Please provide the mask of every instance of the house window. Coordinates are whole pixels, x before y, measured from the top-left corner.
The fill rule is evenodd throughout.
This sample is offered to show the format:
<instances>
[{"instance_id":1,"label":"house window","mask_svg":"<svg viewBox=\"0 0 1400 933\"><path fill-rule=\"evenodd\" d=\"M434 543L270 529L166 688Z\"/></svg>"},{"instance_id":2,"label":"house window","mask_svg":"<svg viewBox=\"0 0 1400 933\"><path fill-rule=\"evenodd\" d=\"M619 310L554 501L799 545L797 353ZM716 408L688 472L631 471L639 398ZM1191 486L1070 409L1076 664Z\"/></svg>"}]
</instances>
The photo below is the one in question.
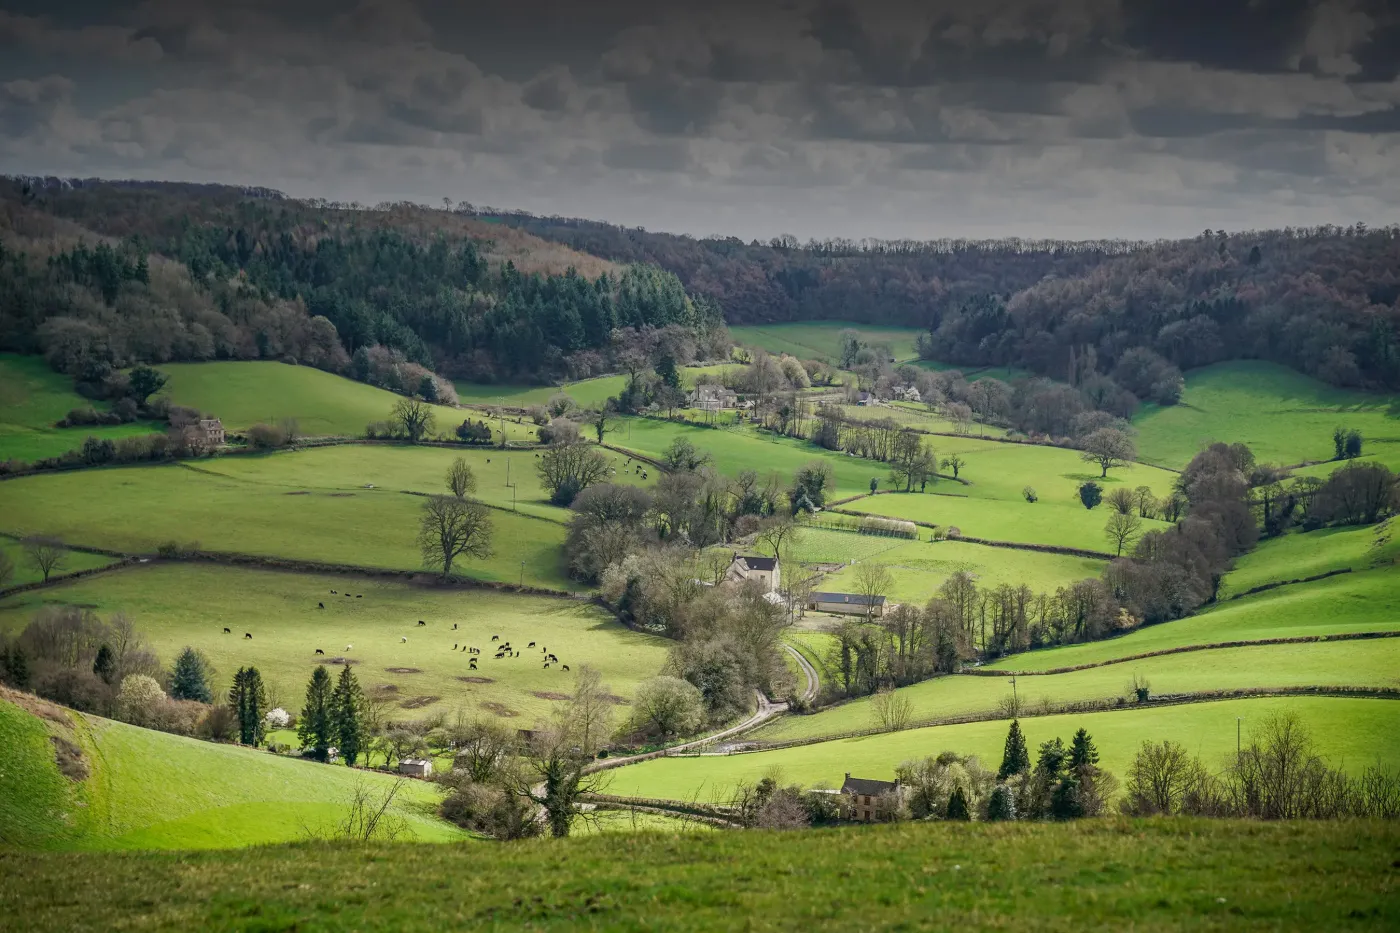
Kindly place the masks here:
<instances>
[{"instance_id":1,"label":"house window","mask_svg":"<svg viewBox=\"0 0 1400 933\"><path fill-rule=\"evenodd\" d=\"M868 796L864 796L863 803L868 806L871 802L871 798L867 795Z\"/></svg>"}]
</instances>

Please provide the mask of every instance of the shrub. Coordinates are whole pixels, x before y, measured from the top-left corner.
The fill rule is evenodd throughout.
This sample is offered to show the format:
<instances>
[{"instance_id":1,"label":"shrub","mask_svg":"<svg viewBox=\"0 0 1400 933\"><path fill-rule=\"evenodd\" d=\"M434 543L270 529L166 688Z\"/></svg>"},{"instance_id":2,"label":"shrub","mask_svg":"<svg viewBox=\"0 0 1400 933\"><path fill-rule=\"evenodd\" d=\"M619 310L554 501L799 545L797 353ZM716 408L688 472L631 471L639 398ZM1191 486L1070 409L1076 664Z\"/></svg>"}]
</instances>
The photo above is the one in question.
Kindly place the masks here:
<instances>
[{"instance_id":1,"label":"shrub","mask_svg":"<svg viewBox=\"0 0 1400 933\"><path fill-rule=\"evenodd\" d=\"M998 784L993 790L989 797L986 817L988 821L1011 821L1017 818L1014 793L1011 787L1005 784Z\"/></svg>"},{"instance_id":2,"label":"shrub","mask_svg":"<svg viewBox=\"0 0 1400 933\"><path fill-rule=\"evenodd\" d=\"M223 705L209 707L200 721L197 734L204 738L218 742L225 742L232 741L237 734L238 723L236 714L230 707Z\"/></svg>"},{"instance_id":3,"label":"shrub","mask_svg":"<svg viewBox=\"0 0 1400 933\"><path fill-rule=\"evenodd\" d=\"M269 710L266 715L265 720L269 729L278 730L288 729L292 723L292 716L284 709L279 707Z\"/></svg>"},{"instance_id":4,"label":"shrub","mask_svg":"<svg viewBox=\"0 0 1400 933\"><path fill-rule=\"evenodd\" d=\"M1034 503L1038 501L1038 495L1035 489L1031 486L1027 486L1022 489L1022 494L1025 500L1029 503Z\"/></svg>"},{"instance_id":5,"label":"shrub","mask_svg":"<svg viewBox=\"0 0 1400 933\"><path fill-rule=\"evenodd\" d=\"M122 681L117 700L117 710L118 718L134 725L150 727L154 725L167 698L165 693L156 680L150 676L138 674L126 677Z\"/></svg>"},{"instance_id":6,"label":"shrub","mask_svg":"<svg viewBox=\"0 0 1400 933\"><path fill-rule=\"evenodd\" d=\"M287 434L283 429L262 423L258 423L250 427L247 432L248 443L253 447L259 449L275 449L285 446L287 442Z\"/></svg>"},{"instance_id":7,"label":"shrub","mask_svg":"<svg viewBox=\"0 0 1400 933\"><path fill-rule=\"evenodd\" d=\"M1102 500L1102 488L1096 483L1091 481L1081 484L1078 488L1078 495L1082 503L1086 509L1092 509L1099 505Z\"/></svg>"}]
</instances>

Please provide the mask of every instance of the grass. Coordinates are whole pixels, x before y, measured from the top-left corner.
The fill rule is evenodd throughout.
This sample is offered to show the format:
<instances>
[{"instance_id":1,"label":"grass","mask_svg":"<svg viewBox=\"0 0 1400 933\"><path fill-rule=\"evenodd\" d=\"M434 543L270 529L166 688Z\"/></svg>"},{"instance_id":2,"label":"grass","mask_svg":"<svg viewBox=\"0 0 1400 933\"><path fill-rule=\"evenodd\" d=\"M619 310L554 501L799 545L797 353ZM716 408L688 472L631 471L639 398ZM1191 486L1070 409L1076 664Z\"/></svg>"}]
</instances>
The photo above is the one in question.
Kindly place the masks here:
<instances>
[{"instance_id":1,"label":"grass","mask_svg":"<svg viewBox=\"0 0 1400 933\"><path fill-rule=\"evenodd\" d=\"M884 326L835 321L732 326L729 331L736 342L775 354L786 354L802 359L818 359L834 364L839 363L841 354L840 335L845 330L854 330L865 344L887 344L898 361L907 361L917 357L916 340L922 330L915 328Z\"/></svg>"},{"instance_id":2,"label":"grass","mask_svg":"<svg viewBox=\"0 0 1400 933\"><path fill-rule=\"evenodd\" d=\"M17 766L22 784L0 783L0 820L31 813L30 788L43 794L44 804L59 810L42 829L64 829L60 832L16 837L15 845L45 848L116 849L191 849L237 847L298 840L309 832L328 833L343 818L358 783L377 794L392 786L392 776L280 757L251 749L210 743L73 713L69 724L44 721L0 699L0 728L24 736L19 755L7 750L6 769ZM465 836L433 813L440 793L432 784L412 781L405 783L393 811L404 820L411 839L442 842ZM63 736L82 748L90 773L84 781L72 782L58 773L47 733Z\"/></svg>"},{"instance_id":3,"label":"grass","mask_svg":"<svg viewBox=\"0 0 1400 933\"><path fill-rule=\"evenodd\" d=\"M1173 739L1214 767L1235 750L1237 717L1242 717L1246 736L1251 726L1273 711L1295 711L1313 735L1320 753L1335 766L1358 769L1379 760L1387 766L1400 766L1400 745L1377 740L1400 729L1400 703L1389 699L1311 698L1257 698L1095 713L1023 718L1022 726L1031 749L1058 735L1067 742L1077 728L1087 728L1098 746L1102 766L1122 778L1142 741ZM784 782L839 788L846 771L861 777L890 780L900 763L950 750L963 755L975 755L992 770L999 764L1008 725L1002 720L908 730L739 755L660 758L614 771L610 793L676 799L727 800L737 784L776 775Z\"/></svg>"},{"instance_id":4,"label":"grass","mask_svg":"<svg viewBox=\"0 0 1400 933\"><path fill-rule=\"evenodd\" d=\"M15 575L5 586L14 586L37 582L43 580L42 573L30 563L21 544L17 541L7 538L0 537L0 551L9 556L14 563ZM114 563L114 559L100 555L71 551L65 554L61 565L53 570L53 576L57 576L109 565Z\"/></svg>"},{"instance_id":5,"label":"grass","mask_svg":"<svg viewBox=\"0 0 1400 933\"><path fill-rule=\"evenodd\" d=\"M511 407L544 406L554 396L561 393L566 394L582 407L597 407L624 390L628 379L625 374L597 377L557 386L525 386L458 382L454 385L461 403L479 405L503 405ZM702 366L689 366L679 369L683 384L692 386L696 377L703 374L718 375L738 367L732 364L714 364Z\"/></svg>"},{"instance_id":6,"label":"grass","mask_svg":"<svg viewBox=\"0 0 1400 933\"><path fill-rule=\"evenodd\" d=\"M164 364L158 368L170 378L162 393L177 403L220 417L226 428L240 430L259 422L274 424L284 418L295 418L302 433L308 436L363 436L368 423L386 420L400 396L389 391L309 367L266 361L228 361L218 362ZM443 406L434 406L437 431L449 434L469 413Z\"/></svg>"},{"instance_id":7,"label":"grass","mask_svg":"<svg viewBox=\"0 0 1400 933\"><path fill-rule=\"evenodd\" d=\"M1400 627L1400 590L1392 570L1382 569L1336 576L1316 582L1286 586L1220 604L1183 619L1151 626L1109 640L1029 652L995 662L998 669L1026 671L1045 670L1113 660L1123 657L1184 646L1246 640L1318 636L1373 631L1393 631Z\"/></svg>"},{"instance_id":8,"label":"grass","mask_svg":"<svg viewBox=\"0 0 1400 933\"><path fill-rule=\"evenodd\" d=\"M1131 698L1133 676L1146 678L1154 694L1191 693L1224 689L1267 688L1325 685L1400 687L1400 639L1259 646L1170 655L1062 674L1020 677L1016 692L1027 709L1036 711L1047 704ZM1006 678L956 674L927 681L897 690L912 703L912 719L919 720L993 712L1012 697L1012 687ZM751 737L772 741L823 736L877 727L870 698L861 698L809 716L784 717Z\"/></svg>"},{"instance_id":9,"label":"grass","mask_svg":"<svg viewBox=\"0 0 1400 933\"><path fill-rule=\"evenodd\" d=\"M1359 430L1365 437L1365 448L1393 468L1400 466L1400 398L1334 388L1277 364L1258 361L1236 361L1196 369L1186 375L1186 388L1180 403L1172 407L1145 406L1134 420L1140 456L1147 461L1182 468L1201 447L1212 440L1247 443L1258 461L1288 464L1329 459L1333 454L1332 431L1337 426Z\"/></svg>"},{"instance_id":10,"label":"grass","mask_svg":"<svg viewBox=\"0 0 1400 933\"><path fill-rule=\"evenodd\" d=\"M842 828L808 832L643 833L628 839L624 855L611 835L494 847L488 859L477 846L422 847L294 845L241 852L25 855L8 858L0 884L0 929L62 931L118 928L135 931L265 929L397 931L492 929L652 931L824 931L946 929L1032 929L1090 931L1271 930L1385 930L1400 922L1392 862L1400 831L1390 823L1262 823L1170 819L1149 821L1091 821L1069 824L911 824Z\"/></svg>"},{"instance_id":11,"label":"grass","mask_svg":"<svg viewBox=\"0 0 1400 933\"><path fill-rule=\"evenodd\" d=\"M415 542L421 499L392 489L339 489L261 484L214 472L231 464L231 460L208 463L129 467L21 478L0 484L0 514L7 530L40 531L73 543L130 552L150 553L166 542L255 555L399 569L418 569L423 563ZM568 589L561 551L563 525L522 514L492 511L494 555L484 560L463 560L453 571L478 579ZM293 454L284 463L304 455Z\"/></svg>"},{"instance_id":12,"label":"grass","mask_svg":"<svg viewBox=\"0 0 1400 933\"><path fill-rule=\"evenodd\" d=\"M1372 526L1321 529L1309 532L1296 531L1276 538L1261 541L1255 549L1237 560L1234 569L1222 579L1221 597L1225 598L1268 583L1300 579L1340 569L1364 570L1394 562L1400 553L1400 538L1395 534L1400 524L1391 520Z\"/></svg>"},{"instance_id":13,"label":"grass","mask_svg":"<svg viewBox=\"0 0 1400 933\"><path fill-rule=\"evenodd\" d=\"M0 461L14 459L27 462L58 455L80 447L87 436L111 439L151 433L155 429L148 423L135 423L123 425L58 428L53 425L73 409L92 407L104 411L110 406L84 398L73 391L71 378L51 370L41 357L0 353Z\"/></svg>"},{"instance_id":14,"label":"grass","mask_svg":"<svg viewBox=\"0 0 1400 933\"><path fill-rule=\"evenodd\" d=\"M1104 566L1101 561L1057 554L998 548L956 541L912 542L886 538L870 539L894 545L863 558L851 556L857 563L824 578L819 588L840 592L856 592L860 563L871 562L886 565L894 582L887 595L897 602L926 602L955 571L971 572L980 587L991 588L1001 584L1027 585L1037 592L1050 592L1084 578L1097 576ZM825 532L856 539L869 537L842 532Z\"/></svg>"},{"instance_id":15,"label":"grass","mask_svg":"<svg viewBox=\"0 0 1400 933\"><path fill-rule=\"evenodd\" d=\"M81 802L81 796L73 784L61 774L56 764L54 747L42 720L18 707L0 698L0 746L5 749L4 761L0 765L0 848L36 848L71 836L75 828L71 822L76 802Z\"/></svg>"},{"instance_id":16,"label":"grass","mask_svg":"<svg viewBox=\"0 0 1400 933\"><path fill-rule=\"evenodd\" d=\"M472 592L342 576L320 576L204 565L168 564L133 568L0 601L0 631L19 631L42 605L64 604L91 607L104 617L119 610L131 616L161 658L170 662L186 644L205 652L214 664L221 691L239 666L256 665L282 705L297 709L313 666L338 656L350 656L364 687L391 683L402 700L440 697L442 701L394 713L409 718L455 709L509 713L513 724L527 727L557 703L534 694L567 695L582 664L598 668L614 694L630 698L641 681L657 674L666 661L667 641L632 631L617 623L609 614L586 602L479 591ZM495 661L491 650L493 633L520 649L521 658ZM545 669L530 641L546 647L573 670ZM469 672L468 655L451 649L454 643L482 648L477 675ZM464 683L458 677L489 677L492 683ZM392 673L389 668L414 669L418 673Z\"/></svg>"}]
</instances>

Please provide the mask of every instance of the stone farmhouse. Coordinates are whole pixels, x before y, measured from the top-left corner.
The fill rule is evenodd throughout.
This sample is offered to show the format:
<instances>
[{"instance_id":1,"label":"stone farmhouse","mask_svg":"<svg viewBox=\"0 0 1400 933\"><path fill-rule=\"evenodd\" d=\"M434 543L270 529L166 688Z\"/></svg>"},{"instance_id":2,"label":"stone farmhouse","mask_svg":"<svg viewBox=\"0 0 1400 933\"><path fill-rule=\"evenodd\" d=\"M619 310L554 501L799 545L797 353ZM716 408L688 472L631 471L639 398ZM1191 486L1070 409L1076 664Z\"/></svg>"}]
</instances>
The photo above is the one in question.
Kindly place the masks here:
<instances>
[{"instance_id":1,"label":"stone farmhouse","mask_svg":"<svg viewBox=\"0 0 1400 933\"><path fill-rule=\"evenodd\" d=\"M733 582L754 582L758 584L764 594L777 592L781 586L781 572L780 563L777 558L749 556L741 556L736 553L726 573L725 580Z\"/></svg>"},{"instance_id":2,"label":"stone farmhouse","mask_svg":"<svg viewBox=\"0 0 1400 933\"><path fill-rule=\"evenodd\" d=\"M888 819L890 814L898 807L901 790L900 781L888 782L880 780L853 778L848 771L840 793L846 798L847 815L849 819L867 822Z\"/></svg>"},{"instance_id":3,"label":"stone farmhouse","mask_svg":"<svg viewBox=\"0 0 1400 933\"><path fill-rule=\"evenodd\" d=\"M211 447L224 445L226 441L225 430L219 418L206 418L199 420L198 429L203 435L205 444Z\"/></svg>"},{"instance_id":4,"label":"stone farmhouse","mask_svg":"<svg viewBox=\"0 0 1400 933\"><path fill-rule=\"evenodd\" d=\"M731 390L717 384L702 384L697 386L690 396L690 403L691 407L707 411L715 411L733 409L738 407L737 394Z\"/></svg>"}]
</instances>

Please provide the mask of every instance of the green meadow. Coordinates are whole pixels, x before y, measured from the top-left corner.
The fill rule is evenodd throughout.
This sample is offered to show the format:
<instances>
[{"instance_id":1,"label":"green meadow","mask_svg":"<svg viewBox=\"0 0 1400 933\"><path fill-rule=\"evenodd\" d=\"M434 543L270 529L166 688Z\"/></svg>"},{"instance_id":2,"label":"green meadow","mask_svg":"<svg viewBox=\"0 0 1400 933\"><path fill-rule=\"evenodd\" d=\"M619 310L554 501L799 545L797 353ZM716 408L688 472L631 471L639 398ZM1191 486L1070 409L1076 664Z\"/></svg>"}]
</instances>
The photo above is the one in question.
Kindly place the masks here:
<instances>
[{"instance_id":1,"label":"green meadow","mask_svg":"<svg viewBox=\"0 0 1400 933\"><path fill-rule=\"evenodd\" d=\"M395 569L418 569L423 562L415 542L422 498L386 488L348 490L271 486L246 482L202 469L202 464L182 463L151 466L125 467L22 478L0 483L0 515L8 531L42 532L72 543L128 552L151 553L167 542L218 551ZM568 589L561 548L565 528L556 521L493 509L493 555L485 560L461 560L453 572L485 580Z\"/></svg>"},{"instance_id":2,"label":"green meadow","mask_svg":"<svg viewBox=\"0 0 1400 933\"><path fill-rule=\"evenodd\" d=\"M4 586L15 586L42 581L42 573L31 564L22 545L15 539L0 537L0 553L4 553L13 561L15 573L13 578ZM104 556L70 551L65 554L60 565L51 572L53 577L110 565L115 559Z\"/></svg>"},{"instance_id":3,"label":"green meadow","mask_svg":"<svg viewBox=\"0 0 1400 933\"><path fill-rule=\"evenodd\" d=\"M612 375L597 377L556 386L528 386L458 382L454 384L460 403L474 405L520 407L543 406L558 394L568 395L581 407L598 407L624 390L628 379L627 375ZM679 369L683 384L692 386L698 375L720 375L739 366L721 363L701 366L689 366Z\"/></svg>"},{"instance_id":4,"label":"green meadow","mask_svg":"<svg viewBox=\"0 0 1400 933\"><path fill-rule=\"evenodd\" d=\"M1265 584L1300 579L1342 569L1365 570L1393 564L1400 555L1400 524L1391 519L1373 526L1319 529L1310 532L1294 531L1278 537L1261 541L1254 550L1240 557L1233 568L1222 580L1220 598L1228 598Z\"/></svg>"},{"instance_id":5,"label":"green meadow","mask_svg":"<svg viewBox=\"0 0 1400 933\"><path fill-rule=\"evenodd\" d=\"M1186 374L1186 388L1180 403L1171 407L1147 406L1133 419L1141 459L1177 468L1184 466L1201 447L1213 441L1242 442L1250 447L1258 461L1289 464L1330 459L1334 453L1332 434L1336 426L1358 430L1365 436L1365 449L1393 468L1400 467L1400 398L1334 388L1282 366L1260 361L1237 361L1200 368Z\"/></svg>"},{"instance_id":6,"label":"green meadow","mask_svg":"<svg viewBox=\"0 0 1400 933\"><path fill-rule=\"evenodd\" d=\"M1079 714L1025 717L1020 721L1032 754L1040 743L1060 736L1067 744L1077 728L1087 728L1099 749L1101 767L1122 777L1143 741L1173 740L1214 767L1235 751L1237 719L1247 737L1251 726L1274 712L1294 712L1309 729L1319 751L1333 766L1356 769L1378 762L1389 767L1400 766L1400 745L1376 741L1400 728L1400 705L1391 699L1289 698L1246 699ZM999 765L1009 722L1005 719L907 730L752 753L654 759L614 771L610 793L685 800L728 801L737 785L771 776L783 782L816 787L839 787L847 771L858 777L891 780L900 763L948 751L975 756L993 771Z\"/></svg>"},{"instance_id":7,"label":"green meadow","mask_svg":"<svg viewBox=\"0 0 1400 933\"><path fill-rule=\"evenodd\" d=\"M1053 704L1118 699L1134 702L1133 678L1145 679L1154 694L1184 694L1226 689L1281 688L1323 685L1336 686L1400 688L1400 638L1311 644L1266 645L1167 655L1067 673L1018 677L1014 693L1027 712L1036 712ZM913 721L996 712L1013 699L1013 686L1006 677L952 674L899 689L897 693L910 701ZM869 698L861 698L806 716L784 717L752 734L751 738L773 741L824 736L880 727ZM1394 709L1400 726L1400 707Z\"/></svg>"},{"instance_id":8,"label":"green meadow","mask_svg":"<svg viewBox=\"0 0 1400 933\"><path fill-rule=\"evenodd\" d=\"M71 378L53 371L41 357L0 353L0 462L12 459L27 462L60 455L81 446L87 436L111 439L151 433L159 428L143 422L122 425L57 428L54 424L76 408L108 409L109 405L84 398L73 391Z\"/></svg>"},{"instance_id":9,"label":"green meadow","mask_svg":"<svg viewBox=\"0 0 1400 933\"><path fill-rule=\"evenodd\" d=\"M209 743L70 712L66 723L43 719L0 697L0 734L5 740L6 764L0 772L0 846L48 849L198 849L240 847L291 841L332 833L345 814L358 784L377 796L393 785L391 776L281 757L247 748ZM467 837L434 815L439 793L432 784L412 780L404 785L390 813L404 821L405 839L442 843ZM90 774L78 782L59 773L49 736L56 735L81 748Z\"/></svg>"},{"instance_id":10,"label":"green meadow","mask_svg":"<svg viewBox=\"0 0 1400 933\"><path fill-rule=\"evenodd\" d=\"M729 331L736 342L761 349L773 354L786 354L802 359L815 359L834 364L839 363L841 354L840 335L845 330L854 330L865 344L889 346L896 360L907 361L917 358L916 339L922 331L916 328L871 325L848 322L831 321L732 326Z\"/></svg>"},{"instance_id":11,"label":"green meadow","mask_svg":"<svg viewBox=\"0 0 1400 933\"><path fill-rule=\"evenodd\" d=\"M258 666L279 704L298 709L311 670L335 657L349 658L365 688L386 684L401 701L393 715L406 718L461 708L470 713L501 715L527 727L572 691L572 683L582 665L596 667L619 699L631 698L639 682L656 675L665 664L669 642L630 630L590 602L333 575L317 575L180 563L134 567L0 600L0 631L18 632L42 606L73 605L94 609L101 616L124 611L167 663L187 645L203 651L214 665L222 690L239 666ZM493 634L519 650L520 658L495 660ZM540 654L546 646L561 662L545 670ZM476 671L471 671L466 645L481 648Z\"/></svg>"},{"instance_id":12,"label":"green meadow","mask_svg":"<svg viewBox=\"0 0 1400 933\"><path fill-rule=\"evenodd\" d=\"M1221 602L1187 618L1145 627L1109 640L1028 652L994 662L998 670L1037 671L1110 661L1131 655L1195 645L1295 637L1309 637L1366 632L1396 631L1400 626L1400 590L1393 570L1382 569L1336 576L1309 583L1284 586L1242 598ZM1338 671L1338 679L1346 681L1346 671Z\"/></svg>"}]
</instances>

